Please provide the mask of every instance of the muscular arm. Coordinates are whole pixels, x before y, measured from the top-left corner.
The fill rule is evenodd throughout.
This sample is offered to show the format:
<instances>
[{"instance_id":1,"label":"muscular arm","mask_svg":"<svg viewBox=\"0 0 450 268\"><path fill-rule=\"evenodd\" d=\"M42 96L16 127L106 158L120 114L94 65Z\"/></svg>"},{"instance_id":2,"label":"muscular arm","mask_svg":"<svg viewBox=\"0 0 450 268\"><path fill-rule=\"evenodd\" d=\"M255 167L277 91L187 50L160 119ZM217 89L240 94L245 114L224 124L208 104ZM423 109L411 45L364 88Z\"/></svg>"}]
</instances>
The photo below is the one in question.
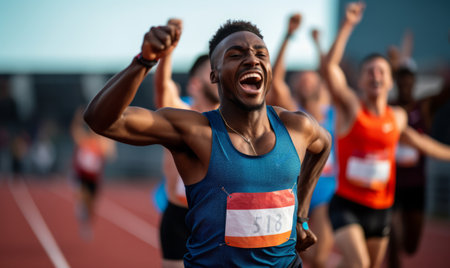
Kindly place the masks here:
<instances>
[{"instance_id":1,"label":"muscular arm","mask_svg":"<svg viewBox=\"0 0 450 268\"><path fill-rule=\"evenodd\" d=\"M309 128L310 134L308 138L309 144L302 164L301 171L299 176L297 193L298 197L298 209L297 213L298 217L304 218L308 218L309 207L313 192L331 150L331 135L313 119L309 116ZM303 251L316 242L316 236L309 230L304 230L301 224L297 223L297 227L298 239L296 247L298 251Z\"/></svg>"},{"instance_id":2,"label":"muscular arm","mask_svg":"<svg viewBox=\"0 0 450 268\"><path fill-rule=\"evenodd\" d=\"M161 143L165 140L171 142L175 142L176 136L176 132L170 121L164 116L168 112L156 112L136 107L129 106L142 82L149 70L134 59L130 65L122 71L114 76L94 98L88 106L84 114L85 120L94 131L100 134L122 142L138 145ZM163 26L161 27L153 28L145 35L142 47L142 56L147 60L157 60L164 56L178 40L181 32L175 27L171 26Z\"/></svg>"},{"instance_id":3,"label":"muscular arm","mask_svg":"<svg viewBox=\"0 0 450 268\"><path fill-rule=\"evenodd\" d=\"M297 13L291 16L289 22L287 34L286 34L279 51L277 57L273 66L273 75L272 86L271 90L267 93L266 100L267 104L279 106L291 111L295 111L298 110L295 102L291 94L289 87L285 81L285 77L286 71L284 59L285 52L289 41L289 39L299 26L301 21L301 15Z\"/></svg>"},{"instance_id":4,"label":"muscular arm","mask_svg":"<svg viewBox=\"0 0 450 268\"><path fill-rule=\"evenodd\" d=\"M349 87L347 81L343 72L339 65L343 56L347 42L354 28L359 22L361 20L364 7L365 6L359 2L355 3L350 3L347 7L346 16L340 28L337 36L328 54L325 66L325 78L328 84L328 88L338 111L345 121L350 121L359 108L359 101L357 96Z\"/></svg>"}]
</instances>

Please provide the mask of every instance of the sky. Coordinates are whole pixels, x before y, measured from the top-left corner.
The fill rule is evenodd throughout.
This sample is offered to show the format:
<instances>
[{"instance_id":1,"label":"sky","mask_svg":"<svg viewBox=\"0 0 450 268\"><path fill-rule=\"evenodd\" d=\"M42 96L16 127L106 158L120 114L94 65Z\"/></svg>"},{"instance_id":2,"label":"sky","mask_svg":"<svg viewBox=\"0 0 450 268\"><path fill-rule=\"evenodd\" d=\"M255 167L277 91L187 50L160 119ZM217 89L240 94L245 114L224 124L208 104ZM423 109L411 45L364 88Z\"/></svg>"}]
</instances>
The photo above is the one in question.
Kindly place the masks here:
<instances>
[{"instance_id":1,"label":"sky","mask_svg":"<svg viewBox=\"0 0 450 268\"><path fill-rule=\"evenodd\" d=\"M157 1L131 0L124 1L108 0L79 0L75 1L61 0L1 0L0 5L0 73L101 73L116 72L124 68L139 51L144 33L152 26L164 25L170 17L182 18L184 27L180 42L173 55L174 71L186 72L198 54L207 53L209 40L219 26L229 19L238 19L249 20L260 28L271 55L272 62L285 34L289 16L295 12L300 12L303 16L301 28L293 38L288 48L286 60L288 68L316 68L318 60L310 35L311 29L316 26L321 32L321 43L326 50L330 45L337 29L337 0L276 0L230 0L226 1L176 0Z\"/></svg>"}]
</instances>

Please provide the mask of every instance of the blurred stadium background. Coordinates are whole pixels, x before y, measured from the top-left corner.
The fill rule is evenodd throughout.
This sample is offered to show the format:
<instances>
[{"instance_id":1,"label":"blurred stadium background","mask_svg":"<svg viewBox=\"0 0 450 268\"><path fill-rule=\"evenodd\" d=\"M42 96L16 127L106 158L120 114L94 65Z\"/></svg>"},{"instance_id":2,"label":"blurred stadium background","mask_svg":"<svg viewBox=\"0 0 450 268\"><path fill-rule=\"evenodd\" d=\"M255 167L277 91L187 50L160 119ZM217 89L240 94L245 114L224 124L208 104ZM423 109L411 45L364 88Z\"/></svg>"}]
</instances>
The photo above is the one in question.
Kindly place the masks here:
<instances>
[{"instance_id":1,"label":"blurred stadium background","mask_svg":"<svg viewBox=\"0 0 450 268\"><path fill-rule=\"evenodd\" d=\"M233 10L238 1L227 1L227 5L201 1L170 1L156 4L149 1L79 1L75 3L67 1L29 1L20 0L0 2L0 137L0 175L3 179L13 172L32 175L42 181L55 174L64 175L69 171L73 144L69 134L69 125L76 108L87 103L92 97L114 73L125 67L139 49L143 33L149 26L164 23L171 17L181 17L186 23L179 49L174 56L174 79L184 88L190 63L195 56L206 51L206 43L213 30L228 18L233 17L253 20L261 28L274 58L288 17L292 12L299 11L304 15L301 33L290 46L288 68L290 72L303 69L314 68L318 65L309 37L311 27L319 27L322 33L323 46L327 50L334 37L347 1L322 0L312 4L308 1L267 1L247 1L248 8L239 6L239 11ZM444 87L445 76L449 76L450 51L450 2L445 0L425 1L398 0L367 1L367 10L362 21L351 37L345 57L345 63L350 75L357 73L357 62L369 52L385 53L388 46L400 44L404 32L409 29L414 33L414 46L413 57L418 67L419 82L416 93L417 99L438 92ZM161 176L161 150L160 146L140 147L118 144L118 158L106 167L106 180L139 180L146 179L159 180ZM430 215L450 217L450 164L429 160L427 192L427 209ZM436 114L432 136L450 145L449 103ZM153 109L152 87L153 83L152 72L146 79L133 104ZM14 166L15 161L19 161L23 167Z\"/></svg>"}]
</instances>

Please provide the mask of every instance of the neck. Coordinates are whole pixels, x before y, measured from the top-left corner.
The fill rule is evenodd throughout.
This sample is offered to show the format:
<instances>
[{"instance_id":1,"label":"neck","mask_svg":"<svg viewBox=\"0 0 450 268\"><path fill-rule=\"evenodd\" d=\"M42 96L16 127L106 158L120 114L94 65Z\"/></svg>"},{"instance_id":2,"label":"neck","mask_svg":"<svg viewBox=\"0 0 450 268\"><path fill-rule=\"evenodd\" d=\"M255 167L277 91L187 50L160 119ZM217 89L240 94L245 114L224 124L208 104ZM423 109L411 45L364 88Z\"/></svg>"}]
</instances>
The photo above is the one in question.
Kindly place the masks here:
<instances>
[{"instance_id":1,"label":"neck","mask_svg":"<svg viewBox=\"0 0 450 268\"><path fill-rule=\"evenodd\" d=\"M232 104L230 105L225 105L224 106L222 102L219 109L226 122L233 128L241 134L250 139L257 138L269 128L270 130L270 124L268 120L267 114L267 110L265 105L260 109L249 111L242 109Z\"/></svg>"},{"instance_id":2,"label":"neck","mask_svg":"<svg viewBox=\"0 0 450 268\"><path fill-rule=\"evenodd\" d=\"M375 115L383 115L388 105L386 99L379 97L373 99L367 98L363 101L363 102L367 110L371 113Z\"/></svg>"}]
</instances>

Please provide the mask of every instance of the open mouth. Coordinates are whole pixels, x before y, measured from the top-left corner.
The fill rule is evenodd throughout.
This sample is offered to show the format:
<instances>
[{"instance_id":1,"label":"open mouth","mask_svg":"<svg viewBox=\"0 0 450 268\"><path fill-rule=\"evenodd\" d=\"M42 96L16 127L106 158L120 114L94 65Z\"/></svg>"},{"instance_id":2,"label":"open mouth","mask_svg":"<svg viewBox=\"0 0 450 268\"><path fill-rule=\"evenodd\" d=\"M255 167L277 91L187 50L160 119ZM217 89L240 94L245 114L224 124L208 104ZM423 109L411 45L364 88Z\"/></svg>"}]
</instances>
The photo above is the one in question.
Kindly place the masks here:
<instances>
[{"instance_id":1,"label":"open mouth","mask_svg":"<svg viewBox=\"0 0 450 268\"><path fill-rule=\"evenodd\" d=\"M251 73L247 73L242 76L239 80L239 82L242 88L246 91L250 93L255 93L259 91L259 90L262 86L262 81L263 81L262 77L260 73L253 72Z\"/></svg>"}]
</instances>

